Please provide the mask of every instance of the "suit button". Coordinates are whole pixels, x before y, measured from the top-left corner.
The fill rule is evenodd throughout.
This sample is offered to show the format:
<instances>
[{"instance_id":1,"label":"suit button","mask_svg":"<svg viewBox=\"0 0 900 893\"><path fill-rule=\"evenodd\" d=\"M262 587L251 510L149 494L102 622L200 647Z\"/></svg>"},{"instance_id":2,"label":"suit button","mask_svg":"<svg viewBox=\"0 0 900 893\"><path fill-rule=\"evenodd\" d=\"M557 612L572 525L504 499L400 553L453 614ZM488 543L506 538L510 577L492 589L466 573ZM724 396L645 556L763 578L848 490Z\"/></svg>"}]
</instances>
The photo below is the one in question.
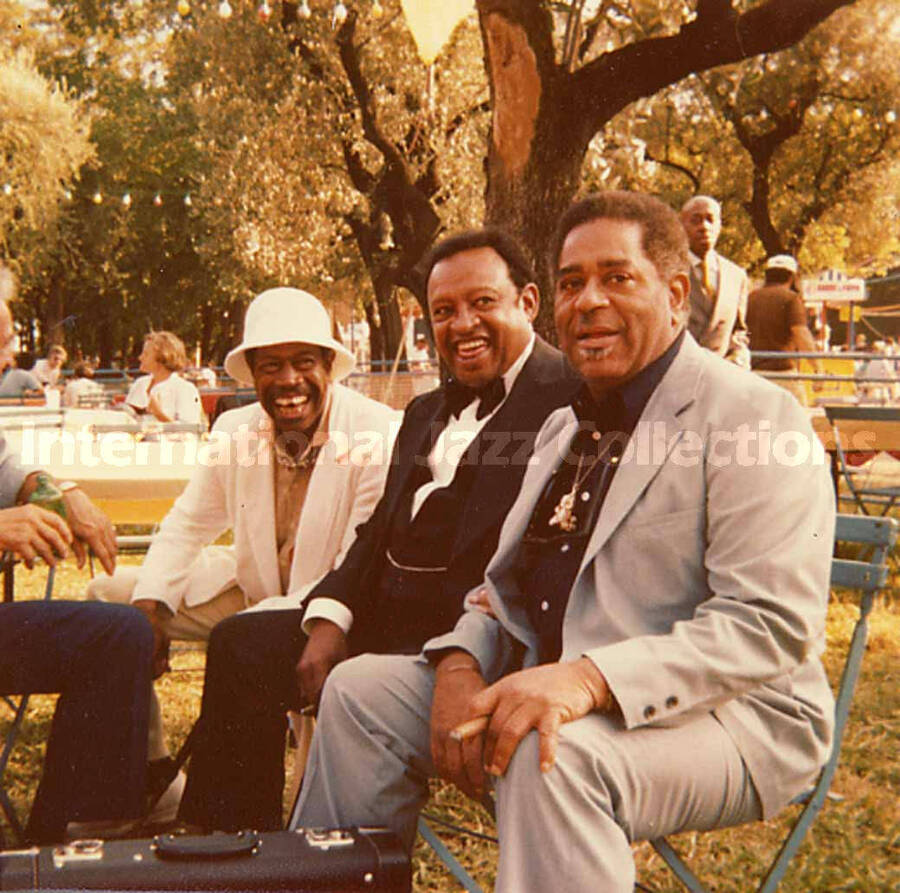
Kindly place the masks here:
<instances>
[{"instance_id":1,"label":"suit button","mask_svg":"<svg viewBox=\"0 0 900 893\"><path fill-rule=\"evenodd\" d=\"M650 719L656 714L656 709L651 705L649 705L644 708L643 714L646 719Z\"/></svg>"},{"instance_id":2,"label":"suit button","mask_svg":"<svg viewBox=\"0 0 900 893\"><path fill-rule=\"evenodd\" d=\"M677 696L670 696L666 699L665 706L669 709L673 709L678 706L679 702Z\"/></svg>"}]
</instances>

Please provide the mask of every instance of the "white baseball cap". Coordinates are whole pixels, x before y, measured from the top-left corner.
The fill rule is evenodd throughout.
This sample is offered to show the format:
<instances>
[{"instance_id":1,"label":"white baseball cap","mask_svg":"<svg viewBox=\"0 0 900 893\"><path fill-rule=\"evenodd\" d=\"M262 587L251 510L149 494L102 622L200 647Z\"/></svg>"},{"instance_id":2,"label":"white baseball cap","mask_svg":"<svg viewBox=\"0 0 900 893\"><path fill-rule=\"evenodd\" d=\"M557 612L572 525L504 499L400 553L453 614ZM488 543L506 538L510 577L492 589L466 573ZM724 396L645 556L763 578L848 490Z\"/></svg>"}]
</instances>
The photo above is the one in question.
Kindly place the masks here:
<instances>
[{"instance_id":1,"label":"white baseball cap","mask_svg":"<svg viewBox=\"0 0 900 893\"><path fill-rule=\"evenodd\" d=\"M224 361L225 372L233 378L245 384L254 384L252 369L246 359L246 350L286 343L304 343L322 347L335 352L331 372L331 381L340 381L353 370L355 363L354 355L331 336L331 319L321 302L311 294L296 288L278 287L262 292L250 304L245 314L243 339L240 345L229 352Z\"/></svg>"},{"instance_id":2,"label":"white baseball cap","mask_svg":"<svg viewBox=\"0 0 900 893\"><path fill-rule=\"evenodd\" d=\"M768 258L765 269L780 269L787 270L795 274L798 272L798 264L796 260L793 256L786 254L780 254Z\"/></svg>"}]
</instances>

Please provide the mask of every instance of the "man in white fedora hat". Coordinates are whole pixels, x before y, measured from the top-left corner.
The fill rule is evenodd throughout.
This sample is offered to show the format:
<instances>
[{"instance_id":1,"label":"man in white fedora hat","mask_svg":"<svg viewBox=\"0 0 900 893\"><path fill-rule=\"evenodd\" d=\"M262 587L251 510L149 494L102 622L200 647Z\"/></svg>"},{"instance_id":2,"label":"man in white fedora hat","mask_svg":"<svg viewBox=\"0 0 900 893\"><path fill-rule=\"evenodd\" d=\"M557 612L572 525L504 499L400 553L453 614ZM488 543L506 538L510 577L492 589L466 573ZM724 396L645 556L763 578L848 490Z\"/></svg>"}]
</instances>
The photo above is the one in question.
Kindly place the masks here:
<instances>
[{"instance_id":1,"label":"man in white fedora hat","mask_svg":"<svg viewBox=\"0 0 900 893\"><path fill-rule=\"evenodd\" d=\"M162 523L141 568L121 568L113 577L98 577L89 586L89 596L103 601L130 602L147 614L155 633L155 675L165 673L170 638L206 640L216 623L242 610L298 608L308 587L335 566L352 541L356 527L368 519L382 492L400 414L338 383L353 370L354 356L332 337L330 316L316 297L295 288L281 287L262 292L249 306L245 318L243 342L226 356L225 370L234 380L255 386L258 402L223 413L213 426L216 460L198 465L190 481ZM162 775L170 768L156 698L152 699L149 758ZM154 819L173 819L185 780L180 775L160 802ZM210 545L228 530L234 534L232 547Z\"/></svg>"}]
</instances>

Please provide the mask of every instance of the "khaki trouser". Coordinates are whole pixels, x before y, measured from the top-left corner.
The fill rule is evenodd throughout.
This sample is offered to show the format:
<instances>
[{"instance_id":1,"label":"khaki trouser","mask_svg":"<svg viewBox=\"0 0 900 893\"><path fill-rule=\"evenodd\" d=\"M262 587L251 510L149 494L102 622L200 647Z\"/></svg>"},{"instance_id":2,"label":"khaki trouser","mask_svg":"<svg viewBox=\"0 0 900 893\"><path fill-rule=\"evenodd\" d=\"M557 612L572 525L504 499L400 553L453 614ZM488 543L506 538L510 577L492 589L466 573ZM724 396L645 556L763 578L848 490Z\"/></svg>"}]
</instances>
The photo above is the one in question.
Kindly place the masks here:
<instances>
[{"instance_id":1,"label":"khaki trouser","mask_svg":"<svg viewBox=\"0 0 900 893\"><path fill-rule=\"evenodd\" d=\"M191 607L182 604L179 610L164 626L171 639L206 641L213 627L220 621L244 609L246 605L244 594L238 586L234 585L223 590L210 601ZM92 580L88 586L87 593L89 599L111 603L130 603L132 593L136 584L139 567L120 567L113 576L101 575ZM159 702L154 690L151 698L148 743L148 760L153 761L169 755L165 739Z\"/></svg>"}]
</instances>

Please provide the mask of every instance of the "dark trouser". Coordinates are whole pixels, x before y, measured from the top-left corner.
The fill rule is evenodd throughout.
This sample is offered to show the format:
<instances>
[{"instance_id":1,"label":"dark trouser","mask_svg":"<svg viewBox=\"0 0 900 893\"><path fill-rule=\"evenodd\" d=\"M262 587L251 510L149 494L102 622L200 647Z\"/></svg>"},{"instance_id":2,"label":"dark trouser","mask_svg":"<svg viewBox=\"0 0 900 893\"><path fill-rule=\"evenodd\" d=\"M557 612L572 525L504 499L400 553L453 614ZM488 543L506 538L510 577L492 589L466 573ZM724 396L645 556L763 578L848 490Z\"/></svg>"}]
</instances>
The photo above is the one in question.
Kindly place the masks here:
<instances>
[{"instance_id":1,"label":"dark trouser","mask_svg":"<svg viewBox=\"0 0 900 893\"><path fill-rule=\"evenodd\" d=\"M282 799L284 784L284 747L287 710L300 708L295 668L307 640L301 630L302 610L239 613L217 624L209 639L200 722L202 726L194 746L179 818L211 830L272 830L282 828Z\"/></svg>"},{"instance_id":2,"label":"dark trouser","mask_svg":"<svg viewBox=\"0 0 900 893\"><path fill-rule=\"evenodd\" d=\"M60 841L69 821L136 818L144 812L147 735L153 637L149 622L139 611L129 606L68 602L20 602L0 605L0 694L60 693L50 732L43 773L25 833L30 841L40 843Z\"/></svg>"}]
</instances>

